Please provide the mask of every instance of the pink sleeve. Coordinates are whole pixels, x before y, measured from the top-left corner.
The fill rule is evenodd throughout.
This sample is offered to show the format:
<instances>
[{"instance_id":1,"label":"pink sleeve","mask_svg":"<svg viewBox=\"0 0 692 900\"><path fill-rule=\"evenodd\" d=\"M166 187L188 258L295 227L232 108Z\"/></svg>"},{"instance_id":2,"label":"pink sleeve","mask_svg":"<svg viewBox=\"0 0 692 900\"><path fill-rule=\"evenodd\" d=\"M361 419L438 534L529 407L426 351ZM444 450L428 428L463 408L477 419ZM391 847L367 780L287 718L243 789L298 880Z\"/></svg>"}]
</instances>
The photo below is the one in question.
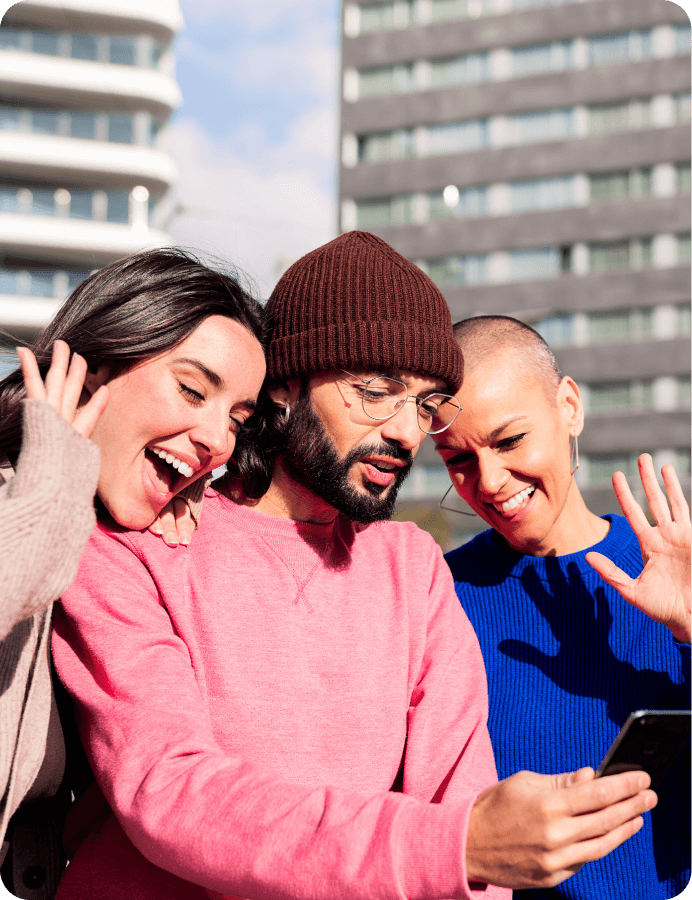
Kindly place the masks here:
<instances>
[{"instance_id":1,"label":"pink sleeve","mask_svg":"<svg viewBox=\"0 0 692 900\"><path fill-rule=\"evenodd\" d=\"M463 840L473 798L433 805L402 794L363 795L324 785L315 788L289 783L258 770L245 759L225 755L215 741L184 642L176 635L149 571L121 536L114 537L97 530L84 555L78 581L68 592L56 614L53 649L57 672L77 702L81 730L97 780L128 837L148 860L182 878L215 891L240 897L263 896L281 900L351 898L461 898L510 896L496 888L471 892L466 881Z\"/></svg>"}]
</instances>

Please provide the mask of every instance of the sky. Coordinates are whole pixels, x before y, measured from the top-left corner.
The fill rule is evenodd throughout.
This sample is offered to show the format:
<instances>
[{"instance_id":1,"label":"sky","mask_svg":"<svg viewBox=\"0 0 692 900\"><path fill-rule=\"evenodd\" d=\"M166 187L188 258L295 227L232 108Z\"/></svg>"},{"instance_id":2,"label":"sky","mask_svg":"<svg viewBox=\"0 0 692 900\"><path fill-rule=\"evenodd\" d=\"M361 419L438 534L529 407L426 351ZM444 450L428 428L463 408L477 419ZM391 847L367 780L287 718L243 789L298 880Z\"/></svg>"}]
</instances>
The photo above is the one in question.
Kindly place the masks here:
<instances>
[{"instance_id":1,"label":"sky","mask_svg":"<svg viewBox=\"0 0 692 900\"><path fill-rule=\"evenodd\" d=\"M335 177L337 134L338 0L180 0L185 23L175 45L177 76L184 100L172 119L162 141L177 163L180 178L176 189L177 211L168 229L174 242L236 265L254 281L260 297L267 297L283 267L336 235Z\"/></svg>"}]
</instances>

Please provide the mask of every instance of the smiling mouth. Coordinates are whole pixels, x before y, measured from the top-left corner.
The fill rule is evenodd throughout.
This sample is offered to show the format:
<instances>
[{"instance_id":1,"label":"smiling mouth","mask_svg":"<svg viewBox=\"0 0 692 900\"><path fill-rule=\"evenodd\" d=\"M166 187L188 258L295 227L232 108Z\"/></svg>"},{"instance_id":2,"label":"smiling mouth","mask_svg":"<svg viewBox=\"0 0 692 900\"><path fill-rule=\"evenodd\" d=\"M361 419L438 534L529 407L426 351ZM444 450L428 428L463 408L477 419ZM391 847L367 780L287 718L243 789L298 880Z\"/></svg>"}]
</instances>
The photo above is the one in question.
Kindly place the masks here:
<instances>
[{"instance_id":1,"label":"smiling mouth","mask_svg":"<svg viewBox=\"0 0 692 900\"><path fill-rule=\"evenodd\" d=\"M176 493L183 481L195 473L192 467L165 451L155 448L145 448L145 457L153 470L153 476L152 480L158 492L164 495Z\"/></svg>"},{"instance_id":2,"label":"smiling mouth","mask_svg":"<svg viewBox=\"0 0 692 900\"><path fill-rule=\"evenodd\" d=\"M492 504L496 511L505 516L512 515L519 509L525 505L536 490L536 484L528 486L524 489L511 497L507 500L500 503L494 503Z\"/></svg>"}]
</instances>

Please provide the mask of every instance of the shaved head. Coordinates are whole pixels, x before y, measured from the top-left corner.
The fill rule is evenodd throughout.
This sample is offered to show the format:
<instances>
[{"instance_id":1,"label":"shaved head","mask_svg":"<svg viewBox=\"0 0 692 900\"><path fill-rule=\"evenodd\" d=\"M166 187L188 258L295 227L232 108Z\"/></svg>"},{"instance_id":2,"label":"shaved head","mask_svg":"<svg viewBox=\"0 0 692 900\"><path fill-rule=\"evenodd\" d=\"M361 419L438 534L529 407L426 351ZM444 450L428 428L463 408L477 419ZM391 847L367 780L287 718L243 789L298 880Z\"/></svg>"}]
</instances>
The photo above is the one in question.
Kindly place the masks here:
<instances>
[{"instance_id":1,"label":"shaved head","mask_svg":"<svg viewBox=\"0 0 692 900\"><path fill-rule=\"evenodd\" d=\"M454 326L454 335L463 353L465 376L473 370L508 349L515 352L524 374L528 374L540 382L550 400L554 401L557 390L561 380L561 374L553 354L544 339L532 328L519 320L504 316L476 316L457 322Z\"/></svg>"}]
</instances>

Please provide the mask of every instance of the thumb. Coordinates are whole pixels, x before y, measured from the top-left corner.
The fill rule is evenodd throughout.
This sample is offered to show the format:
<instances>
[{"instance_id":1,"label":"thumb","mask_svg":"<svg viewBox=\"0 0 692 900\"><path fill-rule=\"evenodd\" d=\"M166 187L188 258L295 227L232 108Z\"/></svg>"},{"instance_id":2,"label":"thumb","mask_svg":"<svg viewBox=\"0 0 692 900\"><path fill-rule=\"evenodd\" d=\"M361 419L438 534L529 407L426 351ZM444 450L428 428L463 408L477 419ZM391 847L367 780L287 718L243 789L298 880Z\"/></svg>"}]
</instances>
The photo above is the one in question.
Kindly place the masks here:
<instances>
[{"instance_id":1,"label":"thumb","mask_svg":"<svg viewBox=\"0 0 692 900\"><path fill-rule=\"evenodd\" d=\"M589 766L572 772L562 773L554 776L556 788L567 788L586 783L594 779L595 775L594 769Z\"/></svg>"}]
</instances>

